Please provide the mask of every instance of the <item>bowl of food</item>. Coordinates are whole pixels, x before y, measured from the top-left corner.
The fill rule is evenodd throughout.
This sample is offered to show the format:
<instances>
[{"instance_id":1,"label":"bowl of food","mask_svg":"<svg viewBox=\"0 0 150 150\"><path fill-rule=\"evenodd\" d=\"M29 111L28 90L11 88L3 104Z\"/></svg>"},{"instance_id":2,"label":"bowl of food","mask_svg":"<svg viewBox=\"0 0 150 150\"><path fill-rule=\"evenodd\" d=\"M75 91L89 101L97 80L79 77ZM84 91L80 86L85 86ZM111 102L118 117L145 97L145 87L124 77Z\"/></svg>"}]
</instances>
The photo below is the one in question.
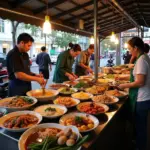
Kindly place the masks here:
<instances>
[{"instance_id":1,"label":"bowl of food","mask_svg":"<svg viewBox=\"0 0 150 150\"><path fill-rule=\"evenodd\" d=\"M99 85L95 85L89 88L85 89L85 91L94 95L102 94L106 93L105 92L108 88L108 86L99 86L101 85L97 86Z\"/></svg>"},{"instance_id":2,"label":"bowl of food","mask_svg":"<svg viewBox=\"0 0 150 150\"><path fill-rule=\"evenodd\" d=\"M55 84L51 84L49 85L50 89L59 90L57 89L68 87L68 85L60 83L53 83Z\"/></svg>"},{"instance_id":3,"label":"bowl of food","mask_svg":"<svg viewBox=\"0 0 150 150\"><path fill-rule=\"evenodd\" d=\"M107 95L113 96L119 98L123 98L129 95L127 94L129 93L123 92L125 91L113 90L108 90L110 91L106 91L106 95Z\"/></svg>"},{"instance_id":4,"label":"bowl of food","mask_svg":"<svg viewBox=\"0 0 150 150\"><path fill-rule=\"evenodd\" d=\"M78 85L78 81L66 81L64 82L63 83L63 84L68 85L72 87L76 85L77 83Z\"/></svg>"},{"instance_id":5,"label":"bowl of food","mask_svg":"<svg viewBox=\"0 0 150 150\"><path fill-rule=\"evenodd\" d=\"M79 110L81 112L88 113L86 114L98 115L104 113L106 113L109 109L110 108L106 105L101 103L89 102L85 102L81 103L77 105L77 110Z\"/></svg>"},{"instance_id":6,"label":"bowl of food","mask_svg":"<svg viewBox=\"0 0 150 150\"><path fill-rule=\"evenodd\" d=\"M44 89L44 92L43 89L38 89L36 90L32 90L26 93L29 97L30 96L35 97L38 101L42 102L46 102L50 100L54 100L59 93L58 91L49 89Z\"/></svg>"},{"instance_id":7,"label":"bowl of food","mask_svg":"<svg viewBox=\"0 0 150 150\"><path fill-rule=\"evenodd\" d=\"M4 128L6 130L13 132L22 132L29 128L34 126L40 123L42 119L42 116L40 114L33 111L16 111L18 112L13 112L6 115L0 118L0 127Z\"/></svg>"},{"instance_id":8,"label":"bowl of food","mask_svg":"<svg viewBox=\"0 0 150 150\"><path fill-rule=\"evenodd\" d=\"M6 114L7 112L8 111L4 108L0 108L0 118Z\"/></svg>"},{"instance_id":9,"label":"bowl of food","mask_svg":"<svg viewBox=\"0 0 150 150\"><path fill-rule=\"evenodd\" d=\"M117 103L119 100L117 97L111 96L105 94L103 95L98 95L93 97L92 100L93 101L97 103L99 103L97 102L101 103L108 105L111 105Z\"/></svg>"},{"instance_id":10,"label":"bowl of food","mask_svg":"<svg viewBox=\"0 0 150 150\"><path fill-rule=\"evenodd\" d=\"M97 118L92 115L91 115L84 113L77 113L73 112L75 113L70 113L65 115L60 118L59 123L66 126L71 125L72 125L76 126L79 130L81 132L88 132L94 130L99 124L99 122Z\"/></svg>"},{"instance_id":11,"label":"bowl of food","mask_svg":"<svg viewBox=\"0 0 150 150\"><path fill-rule=\"evenodd\" d=\"M90 87L90 84L86 82L81 81L79 82L74 86L72 87L75 88L81 91L85 89L86 88Z\"/></svg>"},{"instance_id":12,"label":"bowl of food","mask_svg":"<svg viewBox=\"0 0 150 150\"><path fill-rule=\"evenodd\" d=\"M56 104L63 105L67 107L68 108L74 107L75 106L79 104L81 102L79 100L71 97L59 97L53 101L55 105Z\"/></svg>"},{"instance_id":13,"label":"bowl of food","mask_svg":"<svg viewBox=\"0 0 150 150\"><path fill-rule=\"evenodd\" d=\"M82 145L87 140L87 136L82 138L79 138L80 135L79 132L78 128L74 126L68 126L66 127L62 125L55 123L44 123L46 124L41 124L29 129L23 133L19 140L19 142L18 144L19 150L35 150L39 149L43 150L54 149L58 150L59 149L67 149L69 150L74 149L79 150L79 149Z\"/></svg>"},{"instance_id":14,"label":"bowl of food","mask_svg":"<svg viewBox=\"0 0 150 150\"><path fill-rule=\"evenodd\" d=\"M62 105L53 104L50 104L46 105L42 105L38 107L35 108L34 111L42 115L43 117L51 119L52 118L57 118L63 115L67 112L67 108L66 107Z\"/></svg>"},{"instance_id":15,"label":"bowl of food","mask_svg":"<svg viewBox=\"0 0 150 150\"><path fill-rule=\"evenodd\" d=\"M78 90L74 88L72 88L66 87L68 88L61 88L59 91L60 94L65 95L70 95L77 92Z\"/></svg>"},{"instance_id":16,"label":"bowl of food","mask_svg":"<svg viewBox=\"0 0 150 150\"><path fill-rule=\"evenodd\" d=\"M85 92L81 92L83 91L76 93L75 93L71 95L73 98L81 100L81 101L86 100L92 99L93 95L89 93Z\"/></svg>"},{"instance_id":17,"label":"bowl of food","mask_svg":"<svg viewBox=\"0 0 150 150\"><path fill-rule=\"evenodd\" d=\"M21 110L26 110L30 108L37 103L37 99L33 97L23 96L14 96L16 97L11 97L5 98L1 100L0 101L0 108L4 108L7 109L8 112L16 111Z\"/></svg>"}]
</instances>

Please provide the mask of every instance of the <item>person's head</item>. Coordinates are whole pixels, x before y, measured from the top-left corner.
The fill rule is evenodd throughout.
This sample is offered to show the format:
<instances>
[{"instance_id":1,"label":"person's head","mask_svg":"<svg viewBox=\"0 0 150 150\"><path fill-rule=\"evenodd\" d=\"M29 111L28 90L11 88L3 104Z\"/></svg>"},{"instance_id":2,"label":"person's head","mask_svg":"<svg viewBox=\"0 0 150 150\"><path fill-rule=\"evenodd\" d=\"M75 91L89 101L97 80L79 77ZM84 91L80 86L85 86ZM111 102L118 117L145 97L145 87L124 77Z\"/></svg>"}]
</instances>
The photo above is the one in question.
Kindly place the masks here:
<instances>
[{"instance_id":1,"label":"person's head","mask_svg":"<svg viewBox=\"0 0 150 150\"><path fill-rule=\"evenodd\" d=\"M129 55L129 51L127 51L126 54Z\"/></svg>"},{"instance_id":2,"label":"person's head","mask_svg":"<svg viewBox=\"0 0 150 150\"><path fill-rule=\"evenodd\" d=\"M42 52L45 52L46 51L46 47L44 46L42 46L41 49Z\"/></svg>"},{"instance_id":3,"label":"person's head","mask_svg":"<svg viewBox=\"0 0 150 150\"><path fill-rule=\"evenodd\" d=\"M70 53L72 57L75 57L79 55L81 51L81 48L79 44L74 44L70 50Z\"/></svg>"},{"instance_id":4,"label":"person's head","mask_svg":"<svg viewBox=\"0 0 150 150\"><path fill-rule=\"evenodd\" d=\"M144 43L142 39L138 37L134 37L128 41L128 48L130 52L130 53L136 57L140 54L145 52L145 50Z\"/></svg>"},{"instance_id":5,"label":"person's head","mask_svg":"<svg viewBox=\"0 0 150 150\"><path fill-rule=\"evenodd\" d=\"M88 52L91 56L94 52L94 44L90 44L88 50Z\"/></svg>"},{"instance_id":6,"label":"person's head","mask_svg":"<svg viewBox=\"0 0 150 150\"><path fill-rule=\"evenodd\" d=\"M27 33L23 33L19 35L17 39L17 43L18 47L21 52L28 52L29 51L31 47L33 42L34 42L34 39Z\"/></svg>"},{"instance_id":7,"label":"person's head","mask_svg":"<svg viewBox=\"0 0 150 150\"><path fill-rule=\"evenodd\" d=\"M144 45L145 49L145 53L147 53L148 55L150 48L150 47L146 42Z\"/></svg>"}]
</instances>

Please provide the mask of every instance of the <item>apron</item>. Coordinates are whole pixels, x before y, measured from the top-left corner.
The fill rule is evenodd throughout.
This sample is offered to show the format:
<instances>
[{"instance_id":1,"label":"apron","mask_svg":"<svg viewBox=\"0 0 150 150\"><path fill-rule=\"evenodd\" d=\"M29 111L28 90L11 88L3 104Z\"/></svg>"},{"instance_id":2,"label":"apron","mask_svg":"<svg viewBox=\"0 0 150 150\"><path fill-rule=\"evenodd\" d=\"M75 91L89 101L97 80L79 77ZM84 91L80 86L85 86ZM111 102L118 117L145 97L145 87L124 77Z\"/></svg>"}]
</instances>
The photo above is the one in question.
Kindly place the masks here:
<instances>
[{"instance_id":1,"label":"apron","mask_svg":"<svg viewBox=\"0 0 150 150\"><path fill-rule=\"evenodd\" d=\"M136 101L137 101L138 92L139 88L130 88L129 91L129 109L132 114L133 116L135 112ZM134 82L135 80L133 74L133 69L131 69L130 74L130 82ZM137 60L143 55L140 55L137 59L134 64L136 64Z\"/></svg>"},{"instance_id":2,"label":"apron","mask_svg":"<svg viewBox=\"0 0 150 150\"><path fill-rule=\"evenodd\" d=\"M9 83L8 95L9 97L18 95L19 96L24 96L27 94L25 93L31 90L31 82L29 81L25 81L17 79L13 79L15 80L10 80ZM29 74L30 74L30 69L29 65L30 66L28 58L27 60L24 60L22 54L21 55L21 60L23 64L24 68L24 73Z\"/></svg>"},{"instance_id":3,"label":"apron","mask_svg":"<svg viewBox=\"0 0 150 150\"><path fill-rule=\"evenodd\" d=\"M82 68L81 66L77 64L75 68L75 74L79 76L82 76L87 75L86 69ZM83 64L87 66L89 65L89 57L86 56L86 62Z\"/></svg>"}]
</instances>

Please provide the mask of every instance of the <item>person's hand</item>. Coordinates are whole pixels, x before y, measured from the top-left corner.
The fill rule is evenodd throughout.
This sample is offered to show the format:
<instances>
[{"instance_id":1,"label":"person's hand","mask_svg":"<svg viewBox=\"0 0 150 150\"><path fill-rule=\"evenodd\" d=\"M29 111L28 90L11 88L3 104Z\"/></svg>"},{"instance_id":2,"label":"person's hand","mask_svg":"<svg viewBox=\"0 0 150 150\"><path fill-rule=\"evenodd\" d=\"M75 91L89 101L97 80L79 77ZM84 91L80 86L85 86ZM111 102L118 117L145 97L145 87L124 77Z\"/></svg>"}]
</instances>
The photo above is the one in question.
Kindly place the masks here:
<instances>
[{"instance_id":1,"label":"person's hand","mask_svg":"<svg viewBox=\"0 0 150 150\"><path fill-rule=\"evenodd\" d=\"M75 78L76 79L79 77L73 73L72 74Z\"/></svg>"},{"instance_id":2,"label":"person's hand","mask_svg":"<svg viewBox=\"0 0 150 150\"><path fill-rule=\"evenodd\" d=\"M126 86L125 84L120 84L118 87L118 89L123 90L127 87Z\"/></svg>"},{"instance_id":3,"label":"person's hand","mask_svg":"<svg viewBox=\"0 0 150 150\"><path fill-rule=\"evenodd\" d=\"M45 87L46 83L46 82L43 77L38 77L37 82L43 87Z\"/></svg>"},{"instance_id":4,"label":"person's hand","mask_svg":"<svg viewBox=\"0 0 150 150\"><path fill-rule=\"evenodd\" d=\"M93 73L93 70L90 68L89 68L86 70L90 73Z\"/></svg>"},{"instance_id":5,"label":"person's hand","mask_svg":"<svg viewBox=\"0 0 150 150\"><path fill-rule=\"evenodd\" d=\"M70 81L74 81L75 79L75 77L74 76L70 74L68 77Z\"/></svg>"},{"instance_id":6,"label":"person's hand","mask_svg":"<svg viewBox=\"0 0 150 150\"><path fill-rule=\"evenodd\" d=\"M43 78L43 74L41 73L39 74L34 75L37 77Z\"/></svg>"}]
</instances>

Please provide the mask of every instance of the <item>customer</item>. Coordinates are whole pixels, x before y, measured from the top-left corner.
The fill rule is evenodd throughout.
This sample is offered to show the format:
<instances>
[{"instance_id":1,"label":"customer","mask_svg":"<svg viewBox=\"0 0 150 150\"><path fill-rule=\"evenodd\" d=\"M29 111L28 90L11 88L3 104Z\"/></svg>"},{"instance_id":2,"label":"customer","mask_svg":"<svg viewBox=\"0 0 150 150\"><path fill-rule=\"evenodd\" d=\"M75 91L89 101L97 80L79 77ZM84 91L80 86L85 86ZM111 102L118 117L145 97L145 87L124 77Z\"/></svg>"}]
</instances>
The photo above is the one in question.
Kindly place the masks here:
<instances>
[{"instance_id":1,"label":"customer","mask_svg":"<svg viewBox=\"0 0 150 150\"><path fill-rule=\"evenodd\" d=\"M57 61L55 70L53 80L53 82L60 83L65 82L63 81L71 80L71 81L76 79L77 77L72 71L72 67L74 62L74 58L80 54L81 50L81 49L80 45L76 44L74 45L72 45L70 49L59 54Z\"/></svg>"},{"instance_id":2,"label":"customer","mask_svg":"<svg viewBox=\"0 0 150 150\"><path fill-rule=\"evenodd\" d=\"M46 47L44 46L40 48L42 49L41 50L42 52L37 55L36 62L39 66L39 71L43 76L46 80L46 84L49 78L49 67L51 72L52 69L51 60L49 55L46 51Z\"/></svg>"},{"instance_id":3,"label":"customer","mask_svg":"<svg viewBox=\"0 0 150 150\"><path fill-rule=\"evenodd\" d=\"M87 75L89 73L93 73L93 71L89 66L90 58L91 56L94 52L94 44L91 44L87 50L81 52L81 54L76 58L75 65L75 74L79 76Z\"/></svg>"},{"instance_id":4,"label":"customer","mask_svg":"<svg viewBox=\"0 0 150 150\"><path fill-rule=\"evenodd\" d=\"M23 33L19 35L17 40L17 44L12 50L11 49L7 55L6 59L7 67L9 78L9 84L8 95L9 97L18 95L23 96L25 96L27 92L31 90L31 81L35 81L39 83L42 86L44 86L45 82L43 77L40 77L40 75L37 75L31 72L30 71L30 63L28 53L27 53L30 49L34 40L30 35L26 33Z\"/></svg>"},{"instance_id":5,"label":"customer","mask_svg":"<svg viewBox=\"0 0 150 150\"><path fill-rule=\"evenodd\" d=\"M130 55L129 51L127 51L126 54L123 55L124 64L129 64L131 57L131 53Z\"/></svg>"},{"instance_id":6,"label":"customer","mask_svg":"<svg viewBox=\"0 0 150 150\"><path fill-rule=\"evenodd\" d=\"M132 112L135 110L135 114L136 136L136 143L139 150L146 150L147 134L147 122L148 110L150 110L150 59L146 53L145 55L145 49L144 42L138 37L133 37L132 39L128 41L128 47L130 51L133 56L136 56L135 66L134 67L131 74L131 83L128 83L119 85L119 88L122 89L126 88L130 88L129 92L130 104Z\"/></svg>"}]
</instances>

